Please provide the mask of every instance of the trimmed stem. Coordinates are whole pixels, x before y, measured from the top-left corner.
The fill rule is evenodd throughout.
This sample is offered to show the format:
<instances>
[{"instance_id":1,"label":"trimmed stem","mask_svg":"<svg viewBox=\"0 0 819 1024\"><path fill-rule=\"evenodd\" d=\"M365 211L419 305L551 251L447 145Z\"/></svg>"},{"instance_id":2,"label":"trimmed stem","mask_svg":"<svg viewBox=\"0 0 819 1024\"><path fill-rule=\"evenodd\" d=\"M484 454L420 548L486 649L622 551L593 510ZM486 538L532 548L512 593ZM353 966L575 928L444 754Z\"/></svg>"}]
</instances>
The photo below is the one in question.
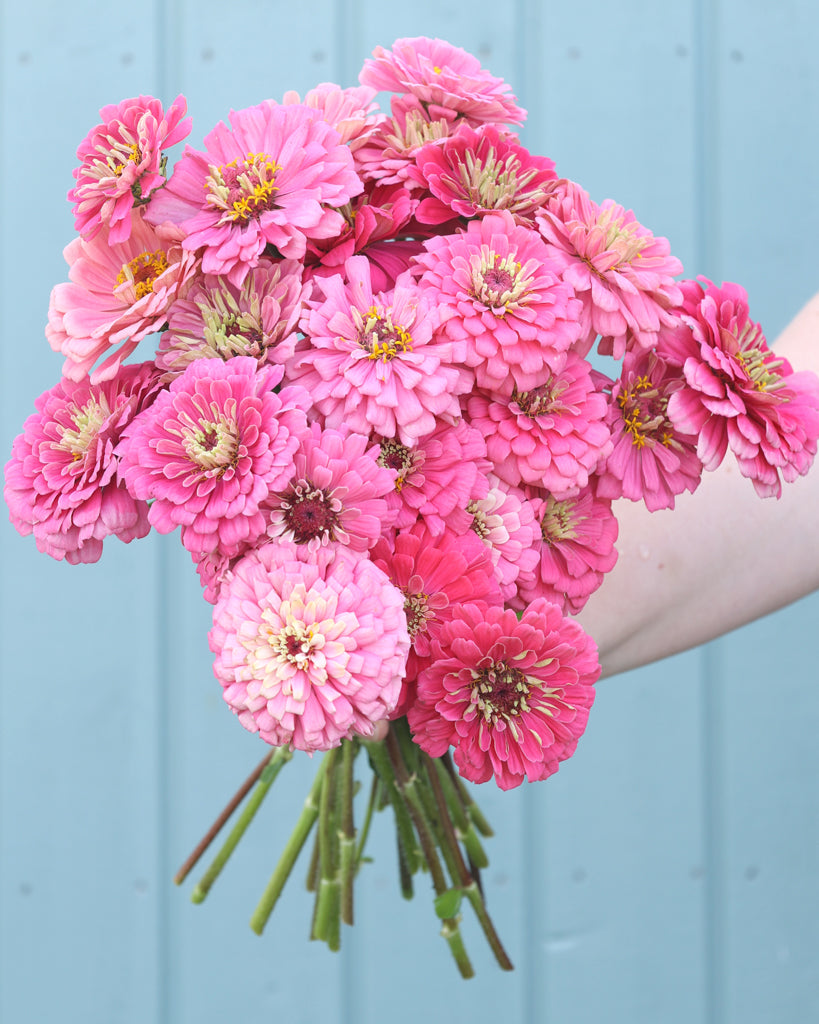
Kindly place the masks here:
<instances>
[{"instance_id":1,"label":"trimmed stem","mask_svg":"<svg viewBox=\"0 0 819 1024\"><path fill-rule=\"evenodd\" d=\"M353 886L356 864L356 838L353 801L354 797L354 764L358 751L358 745L352 741L343 741L342 746L342 774L340 790L340 830L339 834L341 889L341 916L344 923L351 926L354 922L354 901Z\"/></svg>"}]
</instances>

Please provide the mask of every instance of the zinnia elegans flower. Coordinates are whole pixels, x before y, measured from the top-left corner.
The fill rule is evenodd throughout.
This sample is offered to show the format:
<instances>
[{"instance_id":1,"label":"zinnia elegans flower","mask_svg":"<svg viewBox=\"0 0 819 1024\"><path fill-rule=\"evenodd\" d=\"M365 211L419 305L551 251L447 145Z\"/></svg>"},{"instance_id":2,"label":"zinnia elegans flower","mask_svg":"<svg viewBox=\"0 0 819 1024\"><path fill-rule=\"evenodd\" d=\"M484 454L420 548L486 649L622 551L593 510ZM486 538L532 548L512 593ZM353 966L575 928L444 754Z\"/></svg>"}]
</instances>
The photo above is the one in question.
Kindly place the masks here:
<instances>
[{"instance_id":1,"label":"zinnia elegans flower","mask_svg":"<svg viewBox=\"0 0 819 1024\"><path fill-rule=\"evenodd\" d=\"M388 508L386 497L394 487L394 473L378 464L378 447L371 446L368 438L360 434L330 429L323 430L314 422L301 438L287 482L272 493L265 504L268 536L275 539L282 538L315 550L322 546L340 544L357 551L367 551L394 521L396 513Z\"/></svg>"},{"instance_id":2,"label":"zinnia elegans flower","mask_svg":"<svg viewBox=\"0 0 819 1024\"><path fill-rule=\"evenodd\" d=\"M173 225L163 225L155 229L144 222L139 214L133 212L130 233L125 242L113 244L105 227L90 241L75 239L63 251L69 266L70 282L59 284L52 290L46 335L52 348L66 356L62 374L77 382L90 374L93 383L113 377L121 364L145 336L159 330L166 324L172 303L185 295L197 270L197 258L180 246L181 234ZM107 358L94 369L96 361L107 352Z\"/></svg>"},{"instance_id":3,"label":"zinnia elegans flower","mask_svg":"<svg viewBox=\"0 0 819 1024\"><path fill-rule=\"evenodd\" d=\"M271 389L281 381L282 368L269 366L259 370L255 359L240 356L224 362L218 359L196 359L144 413L131 424L120 447L127 488L137 497L151 501L150 522L161 534L182 526L181 543L195 556L217 551L222 556L232 556L264 535L265 521L260 508L271 492L286 484L300 437L307 429L305 412L310 398L299 388L284 388L278 395Z\"/></svg>"},{"instance_id":4,"label":"zinnia elegans flower","mask_svg":"<svg viewBox=\"0 0 819 1024\"><path fill-rule=\"evenodd\" d=\"M435 309L406 274L400 277L392 293L373 294L368 259L356 255L345 262L345 275L314 279L315 290L325 296L309 302L311 309L300 323L310 342L287 365L287 377L309 390L314 406L328 427L344 426L367 436L373 431L384 437L396 436L409 446L436 428L439 417L454 423L461 415L457 395L469 387L461 371L450 363L450 346L434 342L433 334L437 321Z\"/></svg>"},{"instance_id":5,"label":"zinnia elegans flower","mask_svg":"<svg viewBox=\"0 0 819 1024\"><path fill-rule=\"evenodd\" d=\"M428 189L434 197L421 200L416 215L421 224L441 224L458 215L469 219L502 210L512 213L516 222L535 227L534 212L543 205L557 181L553 160L532 154L496 127L488 125L476 130L462 124L453 135L439 142L427 145L415 153L415 166L408 170L408 178Z\"/></svg>"},{"instance_id":6,"label":"zinnia elegans flower","mask_svg":"<svg viewBox=\"0 0 819 1024\"><path fill-rule=\"evenodd\" d=\"M678 370L670 368L656 353L635 350L626 354L620 378L613 386L609 408L609 421L612 431L613 449L598 477L597 492L600 497L643 500L650 511L675 507L675 496L686 490L693 492L699 483L703 466L696 454L697 440L695 435L681 433L668 418L668 406L671 395L685 385Z\"/></svg>"},{"instance_id":7,"label":"zinnia elegans flower","mask_svg":"<svg viewBox=\"0 0 819 1024\"><path fill-rule=\"evenodd\" d=\"M339 134L314 111L304 106L266 103L230 114L231 129L220 122L205 139L205 153L187 146L166 186L153 196L145 214L154 224L168 219L180 225L186 234L184 246L192 251L202 250L203 272L224 275L235 285L241 285L250 268L256 266L266 246L274 246L285 258L302 259L308 239L333 237L343 229L344 221L337 209L362 190L362 183L354 171L350 150L340 143Z\"/></svg>"},{"instance_id":8,"label":"zinnia elegans flower","mask_svg":"<svg viewBox=\"0 0 819 1024\"><path fill-rule=\"evenodd\" d=\"M104 224L108 227L110 243L127 241L132 230L131 211L134 206L146 202L153 191L165 183L163 149L173 146L189 134L192 119L184 117L187 108L184 96L179 95L165 113L159 100L149 96L140 96L100 109L102 122L92 129L76 151L82 164L72 172L77 184L68 194L69 201L74 202L75 228L84 239L91 239Z\"/></svg>"},{"instance_id":9,"label":"zinnia elegans flower","mask_svg":"<svg viewBox=\"0 0 819 1024\"><path fill-rule=\"evenodd\" d=\"M622 358L626 348L633 344L646 349L655 345L661 325L672 322L668 309L679 302L681 294L673 276L682 272L682 263L671 255L668 239L655 236L635 219L633 213L607 199L598 207L581 187L572 182L566 182L562 194L557 194L537 215L541 233L550 244L550 254L559 266L559 272L582 302L581 353L585 354L600 334L599 352Z\"/></svg>"},{"instance_id":10,"label":"zinnia elegans flower","mask_svg":"<svg viewBox=\"0 0 819 1024\"><path fill-rule=\"evenodd\" d=\"M116 378L95 385L63 379L36 400L37 412L26 420L23 433L14 440L11 460L6 464L4 496L10 510L11 522L22 535L33 533L39 550L59 560L65 559L71 564L95 562L101 557L103 538L114 534L127 543L149 533L148 506L128 493L121 478L119 462L114 449L125 427L152 397L158 386L158 376L152 362L121 368Z\"/></svg>"},{"instance_id":11,"label":"zinnia elegans flower","mask_svg":"<svg viewBox=\"0 0 819 1024\"><path fill-rule=\"evenodd\" d=\"M322 83L306 93L303 102L296 91L288 91L283 97L283 105L301 104L317 112L319 116L338 132L341 143L348 144L352 152L363 144L375 125L384 116L377 113L376 90L363 86L343 89L334 83Z\"/></svg>"},{"instance_id":12,"label":"zinnia elegans flower","mask_svg":"<svg viewBox=\"0 0 819 1024\"><path fill-rule=\"evenodd\" d=\"M535 546L540 537L539 523L535 521L534 506L520 489L505 483L491 473L487 478L488 488L486 495L473 494L466 506L470 528L488 548L504 600L511 601L517 594L516 580L522 571L532 571L541 559Z\"/></svg>"},{"instance_id":13,"label":"zinnia elegans flower","mask_svg":"<svg viewBox=\"0 0 819 1024\"><path fill-rule=\"evenodd\" d=\"M228 280L207 275L196 284L185 299L176 302L170 312L167 330L161 335L156 358L157 365L171 378L184 370L191 361L201 358L220 358L224 360L240 355L253 356L261 366L268 362L282 364L294 354L297 337L297 326L309 288L301 281L301 264L286 259L275 264L264 259L245 279L241 287L234 286Z\"/></svg>"},{"instance_id":14,"label":"zinnia elegans flower","mask_svg":"<svg viewBox=\"0 0 819 1024\"><path fill-rule=\"evenodd\" d=\"M749 318L746 290L735 284L725 283L721 288L702 278L703 285L691 280L683 283L685 297L681 317L690 329L689 349L693 352L684 360L683 371L687 385L669 398L668 415L679 430L698 435L698 455L707 470L716 468L729 446L734 453L743 476L750 478L759 496L781 496L781 477L790 482L808 471L816 454L819 431L819 381L811 372L794 373L789 363L769 348L760 326Z\"/></svg>"},{"instance_id":15,"label":"zinnia elegans flower","mask_svg":"<svg viewBox=\"0 0 819 1024\"><path fill-rule=\"evenodd\" d=\"M474 56L444 40L418 37L397 39L390 51L378 45L373 52L373 58L366 59L358 81L377 90L412 94L439 116L438 111L463 115L470 123L497 122L522 123L527 113L517 106L509 85L483 68Z\"/></svg>"},{"instance_id":16,"label":"zinnia elegans flower","mask_svg":"<svg viewBox=\"0 0 819 1024\"><path fill-rule=\"evenodd\" d=\"M567 614L577 614L616 563L617 552L614 546L618 533L618 523L611 509L611 501L596 496L594 487L590 485L576 496L560 499L548 494L545 498L532 495L531 499L539 532L534 548L538 556L533 569L522 567L517 582L517 597L507 600L512 607L522 609L541 596L561 606Z\"/></svg>"},{"instance_id":17,"label":"zinnia elegans flower","mask_svg":"<svg viewBox=\"0 0 819 1024\"><path fill-rule=\"evenodd\" d=\"M561 365L565 351L578 339L580 306L570 287L559 279L559 269L551 260L546 245L537 233L515 223L511 213L503 212L471 221L463 234L435 236L424 243L426 251L415 259L424 270L419 283L441 315L441 332L453 343L455 356L474 369L477 386L508 395L516 387L521 391L538 385L545 369Z\"/></svg>"},{"instance_id":18,"label":"zinnia elegans flower","mask_svg":"<svg viewBox=\"0 0 819 1024\"><path fill-rule=\"evenodd\" d=\"M367 557L343 548L311 550L282 542L263 545L240 560L220 591L209 636L211 650L215 653L214 672L224 689L223 695L244 727L276 746L288 744L305 751L326 750L355 735L372 736L374 723L386 719L398 699L409 643L402 595Z\"/></svg>"},{"instance_id":19,"label":"zinnia elegans flower","mask_svg":"<svg viewBox=\"0 0 819 1024\"><path fill-rule=\"evenodd\" d=\"M550 776L573 752L585 728L594 697L594 685L600 671L595 644L574 621L563 617L558 607L541 598L525 609L519 621L514 611L474 604L459 607L452 619L443 625L435 641L433 662L418 676L418 701L409 709L408 718L415 742L433 757L441 756L452 745L455 761L461 774L470 781L484 782L493 777L503 790Z\"/></svg>"},{"instance_id":20,"label":"zinnia elegans flower","mask_svg":"<svg viewBox=\"0 0 819 1024\"><path fill-rule=\"evenodd\" d=\"M605 421L608 409L607 397L595 388L595 374L586 360L570 351L560 372L549 373L529 390L514 390L509 397L474 392L466 402L469 422L483 433L487 446L487 456L493 462L495 474L510 484L531 484L564 496L587 485L589 476L611 450L610 430Z\"/></svg>"}]
</instances>

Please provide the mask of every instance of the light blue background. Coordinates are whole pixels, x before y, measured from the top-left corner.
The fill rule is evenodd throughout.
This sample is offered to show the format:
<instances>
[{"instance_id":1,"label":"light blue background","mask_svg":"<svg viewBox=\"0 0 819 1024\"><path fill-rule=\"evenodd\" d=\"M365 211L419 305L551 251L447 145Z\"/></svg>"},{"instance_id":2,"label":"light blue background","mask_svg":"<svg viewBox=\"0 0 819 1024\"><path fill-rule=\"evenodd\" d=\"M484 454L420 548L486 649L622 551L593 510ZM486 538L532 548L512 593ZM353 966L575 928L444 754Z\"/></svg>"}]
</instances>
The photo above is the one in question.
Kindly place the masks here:
<instances>
[{"instance_id":1,"label":"light blue background","mask_svg":"<svg viewBox=\"0 0 819 1024\"><path fill-rule=\"evenodd\" d=\"M210 612L178 538L154 538L126 547L113 540L97 567L54 564L4 523L0 529L0 1018L4 1024L190 1024L479 1020L591 1024L799 1024L819 1020L819 676L816 665L819 595L702 649L604 683L578 754L553 780L506 795L484 786L479 797L500 835L490 843L489 902L517 969L511 976L497 971L467 913L466 933L479 976L467 984L456 976L425 893L408 905L397 896L388 818L378 822L375 862L360 877L358 921L338 957L305 940L311 906L298 873L264 938L253 936L246 924L302 797L310 764L290 766L205 906L195 908L170 882L176 868L263 750L227 712L211 672L206 636ZM56 381L62 363L43 339L49 291L67 275L60 250L75 234L67 201L75 150L103 104L142 93L188 97L195 145L227 111L329 80L350 86L373 46L418 33L442 37L471 51L511 85L530 115L523 139L601 200L611 195L672 244L688 273L743 282L771 339L818 285L819 10L812 0L718 0L471 3L425 0L402 6L352 0L114 3L4 0L2 27L2 332L0 358L2 451L7 454L37 395Z\"/></svg>"}]
</instances>

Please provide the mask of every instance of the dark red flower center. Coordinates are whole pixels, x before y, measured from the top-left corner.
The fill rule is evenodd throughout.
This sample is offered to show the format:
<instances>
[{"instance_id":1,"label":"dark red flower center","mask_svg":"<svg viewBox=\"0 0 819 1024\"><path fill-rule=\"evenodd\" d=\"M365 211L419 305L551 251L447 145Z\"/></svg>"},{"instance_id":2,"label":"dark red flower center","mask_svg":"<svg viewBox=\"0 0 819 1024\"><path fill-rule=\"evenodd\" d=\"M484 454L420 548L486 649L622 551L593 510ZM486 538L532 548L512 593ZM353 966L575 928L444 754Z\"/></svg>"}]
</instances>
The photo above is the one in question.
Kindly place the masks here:
<instances>
[{"instance_id":1,"label":"dark red flower center","mask_svg":"<svg viewBox=\"0 0 819 1024\"><path fill-rule=\"evenodd\" d=\"M493 662L475 672L472 699L486 721L496 722L500 717L506 719L517 716L529 709L526 699L530 689L528 677L519 670L502 661Z\"/></svg>"},{"instance_id":2,"label":"dark red flower center","mask_svg":"<svg viewBox=\"0 0 819 1024\"><path fill-rule=\"evenodd\" d=\"M306 543L317 537L329 540L335 540L335 532L338 525L341 508L340 503L324 490L317 488L308 480L301 480L293 483L281 496L283 518L286 526L292 534L295 543Z\"/></svg>"}]
</instances>

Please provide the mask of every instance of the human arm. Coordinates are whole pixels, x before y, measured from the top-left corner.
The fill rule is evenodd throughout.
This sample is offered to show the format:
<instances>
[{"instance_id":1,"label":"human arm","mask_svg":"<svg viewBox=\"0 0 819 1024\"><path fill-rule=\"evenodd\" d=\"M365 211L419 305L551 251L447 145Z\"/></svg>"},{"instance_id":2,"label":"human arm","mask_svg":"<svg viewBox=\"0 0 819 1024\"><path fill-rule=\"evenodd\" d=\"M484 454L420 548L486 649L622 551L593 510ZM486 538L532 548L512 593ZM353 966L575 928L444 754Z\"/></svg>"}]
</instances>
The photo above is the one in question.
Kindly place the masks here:
<instances>
[{"instance_id":1,"label":"human arm","mask_svg":"<svg viewBox=\"0 0 819 1024\"><path fill-rule=\"evenodd\" d=\"M614 675L703 643L775 610L819 588L819 470L815 466L806 476L784 485L781 499L760 499L730 454L716 471L704 474L697 491L679 496L674 510L649 513L642 504L621 500L614 507L620 526L618 563L577 618L599 645L603 676ZM797 370L819 371L819 294L815 295L785 329L773 346Z\"/></svg>"}]
</instances>

